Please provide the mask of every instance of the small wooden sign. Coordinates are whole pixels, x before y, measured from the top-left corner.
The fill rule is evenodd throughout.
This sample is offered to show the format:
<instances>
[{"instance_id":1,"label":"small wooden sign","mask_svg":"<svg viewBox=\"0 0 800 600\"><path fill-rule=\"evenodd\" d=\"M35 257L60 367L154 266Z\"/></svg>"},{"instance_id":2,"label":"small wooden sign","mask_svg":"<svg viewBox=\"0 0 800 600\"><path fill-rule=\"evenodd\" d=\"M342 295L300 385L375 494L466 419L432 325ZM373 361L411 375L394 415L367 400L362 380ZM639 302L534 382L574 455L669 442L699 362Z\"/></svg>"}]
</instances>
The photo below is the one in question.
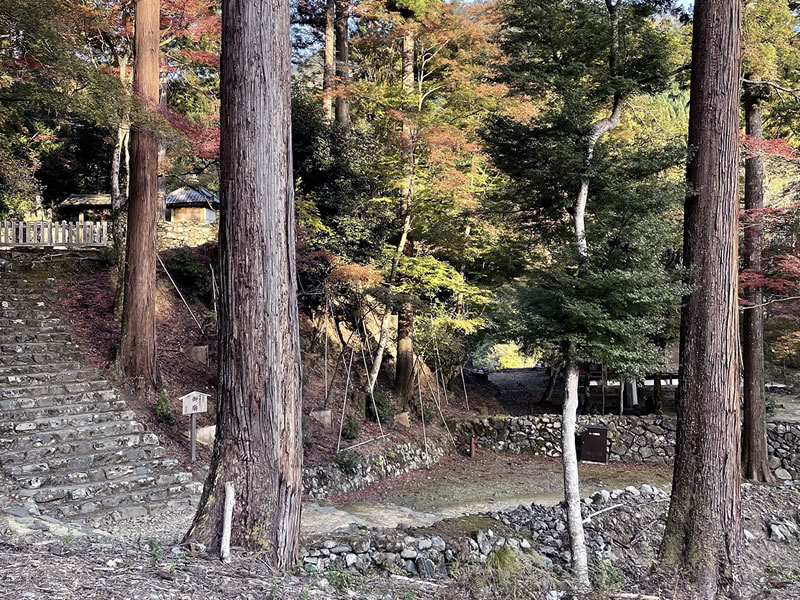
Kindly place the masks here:
<instances>
[{"instance_id":1,"label":"small wooden sign","mask_svg":"<svg viewBox=\"0 0 800 600\"><path fill-rule=\"evenodd\" d=\"M191 415L191 429L190 433L191 441L191 460L193 463L196 459L197 420L196 414L207 412L208 394L194 391L180 398L182 402L182 411L183 415Z\"/></svg>"},{"instance_id":2,"label":"small wooden sign","mask_svg":"<svg viewBox=\"0 0 800 600\"><path fill-rule=\"evenodd\" d=\"M200 392L192 392L180 398L182 402L182 409L183 415L189 415L207 412L208 395Z\"/></svg>"}]
</instances>

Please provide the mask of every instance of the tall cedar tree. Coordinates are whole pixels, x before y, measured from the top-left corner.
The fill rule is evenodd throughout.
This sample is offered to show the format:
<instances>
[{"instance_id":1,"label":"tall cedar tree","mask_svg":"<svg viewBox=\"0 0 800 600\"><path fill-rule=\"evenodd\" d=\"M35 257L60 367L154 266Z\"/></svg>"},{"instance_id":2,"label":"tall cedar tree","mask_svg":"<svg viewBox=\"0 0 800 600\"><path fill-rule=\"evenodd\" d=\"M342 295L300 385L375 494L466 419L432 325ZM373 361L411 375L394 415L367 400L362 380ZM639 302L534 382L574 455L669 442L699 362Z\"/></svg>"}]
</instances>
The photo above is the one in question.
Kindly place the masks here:
<instances>
[{"instance_id":1,"label":"tall cedar tree","mask_svg":"<svg viewBox=\"0 0 800 600\"><path fill-rule=\"evenodd\" d=\"M699 0L694 7L689 143L693 153L688 165L689 192L684 209L684 262L691 272L692 291L684 301L681 326L681 357L675 463L671 503L661 553L664 562L684 568L697 587L696 597L715 599L720 583L736 575L741 541L741 460L740 377L737 282L738 264L738 163L741 42L740 3L735 0Z\"/></svg>"},{"instance_id":2,"label":"tall cedar tree","mask_svg":"<svg viewBox=\"0 0 800 600\"><path fill-rule=\"evenodd\" d=\"M745 287L742 294L750 304L742 313L743 410L742 466L744 478L757 481L770 482L773 478L768 464L764 364L764 322L763 291L759 285ZM760 213L764 207L764 167L762 158L757 151L745 159L745 174L744 207L753 216L744 230L744 246L742 268L756 275L762 274L763 218ZM746 134L753 140L763 140L761 90L746 84L743 102Z\"/></svg>"},{"instance_id":3,"label":"tall cedar tree","mask_svg":"<svg viewBox=\"0 0 800 600\"><path fill-rule=\"evenodd\" d=\"M744 225L742 262L741 293L746 305L742 312L743 412L742 466L744 478L768 482L774 478L769 468L766 437L766 408L764 366L764 289L766 265L764 258L764 223L765 167L762 155L764 135L763 116L765 108L770 109L770 86L758 82L771 79L790 88L795 87L793 80L798 66L797 41L795 31L797 20L785 0L759 0L743 4L743 67L745 80L742 101L745 123L746 143L750 147L745 158L744 208L746 217Z\"/></svg>"},{"instance_id":4,"label":"tall cedar tree","mask_svg":"<svg viewBox=\"0 0 800 600\"><path fill-rule=\"evenodd\" d=\"M203 542L214 552L220 548L226 482L232 483L236 492L231 543L235 546L268 551L268 561L280 571L295 567L300 528L302 448L301 435L301 371L298 314L296 295L294 196L292 174L290 94L291 67L288 1L228 0L223 1L223 51L221 61L221 181L219 379L219 401L217 431L211 463L200 505L187 539Z\"/></svg>"},{"instance_id":5,"label":"tall cedar tree","mask_svg":"<svg viewBox=\"0 0 800 600\"><path fill-rule=\"evenodd\" d=\"M151 131L139 127L131 131L131 151L130 194L128 216L124 302L122 319L121 366L124 375L135 379L138 385L147 390L155 390L157 383L155 296L156 288L156 229L159 216L158 191L158 141ZM135 17L135 56L133 90L146 107L155 110L159 100L159 31L160 19L159 0L137 0Z\"/></svg>"}]
</instances>

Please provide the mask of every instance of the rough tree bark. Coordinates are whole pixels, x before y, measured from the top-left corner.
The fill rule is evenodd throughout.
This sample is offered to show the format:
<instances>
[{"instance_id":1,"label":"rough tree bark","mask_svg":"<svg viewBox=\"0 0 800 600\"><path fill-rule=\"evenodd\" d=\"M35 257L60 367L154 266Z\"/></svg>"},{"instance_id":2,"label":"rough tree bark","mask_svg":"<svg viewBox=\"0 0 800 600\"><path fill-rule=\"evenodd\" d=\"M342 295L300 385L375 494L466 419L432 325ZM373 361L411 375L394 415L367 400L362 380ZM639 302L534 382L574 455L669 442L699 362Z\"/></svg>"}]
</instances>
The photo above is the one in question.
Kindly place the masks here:
<instances>
[{"instance_id":1,"label":"rough tree bark","mask_svg":"<svg viewBox=\"0 0 800 600\"><path fill-rule=\"evenodd\" d=\"M743 477L754 481L771 482L773 478L768 462L766 422L766 406L764 372L764 351L763 324L764 314L762 289L756 285L745 289L744 296L752 305L742 312L742 350L744 385L742 456ZM762 268L761 261L763 242L763 218L759 211L764 207L764 171L762 157L755 153L745 159L744 209L753 212L744 232L744 245L743 268L758 274ZM763 139L762 112L758 92L750 86L744 86L744 110L746 133L754 139Z\"/></svg>"},{"instance_id":2,"label":"rough tree bark","mask_svg":"<svg viewBox=\"0 0 800 600\"><path fill-rule=\"evenodd\" d=\"M291 149L289 8L287 0L224 0L223 5L223 51L221 59L221 189L220 266L219 401L217 430L211 464L197 514L186 539L199 541L218 553L222 533L224 485L232 482L236 493L231 546L266 550L269 562L280 571L295 568L300 532L302 447L301 432L301 372L295 262L295 228Z\"/></svg>"},{"instance_id":3,"label":"rough tree bark","mask_svg":"<svg viewBox=\"0 0 800 600\"><path fill-rule=\"evenodd\" d=\"M690 189L686 199L684 222L684 262L690 270L694 291L685 299L682 311L678 413L675 462L671 503L660 554L665 563L682 567L697 588L692 597L714 599L721 584L736 578L741 536L741 445L737 286L738 268L738 170L740 61L740 3L735 0L699 0L695 2L689 132L689 146L693 151L687 172Z\"/></svg>"},{"instance_id":4,"label":"rough tree bark","mask_svg":"<svg viewBox=\"0 0 800 600\"><path fill-rule=\"evenodd\" d=\"M156 390L157 378L155 313L156 267L156 230L158 218L158 141L151 132L135 128L130 133L131 158L130 162L127 241L120 365L123 374L134 379L139 387L148 391ZM133 91L148 109L155 109L159 100L159 28L160 19L159 0L137 0L135 14L135 53Z\"/></svg>"},{"instance_id":5,"label":"rough tree bark","mask_svg":"<svg viewBox=\"0 0 800 600\"><path fill-rule=\"evenodd\" d=\"M117 271L117 282L114 299L113 310L115 318L121 318L123 308L125 272L125 228L123 217L126 200L121 191L120 182L120 173L123 148L127 146L129 137L129 123L125 118L118 127L116 141L112 161L111 188L112 193L111 216L112 239L116 255Z\"/></svg>"},{"instance_id":6,"label":"rough tree bark","mask_svg":"<svg viewBox=\"0 0 800 600\"><path fill-rule=\"evenodd\" d=\"M394 387L394 392L402 401L403 407L407 407L413 391L414 363L413 337L414 319L413 305L409 302L403 302L398 313L398 332L396 368Z\"/></svg>"},{"instance_id":7,"label":"rough tree bark","mask_svg":"<svg viewBox=\"0 0 800 600\"><path fill-rule=\"evenodd\" d=\"M336 65L336 72L339 88L336 93L335 114L336 124L349 129L350 123L350 103L348 86L350 82L349 51L349 0L335 0Z\"/></svg>"},{"instance_id":8,"label":"rough tree bark","mask_svg":"<svg viewBox=\"0 0 800 600\"><path fill-rule=\"evenodd\" d=\"M664 401L662 381L662 374L658 372L654 374L653 387L653 412L656 414L663 414L663 407Z\"/></svg>"},{"instance_id":9,"label":"rough tree bark","mask_svg":"<svg viewBox=\"0 0 800 600\"><path fill-rule=\"evenodd\" d=\"M326 4L325 23L324 58L322 91L323 113L323 117L328 124L332 121L334 116L333 109L333 86L335 75L335 10L336 4L335 0L327 0Z\"/></svg>"}]
</instances>

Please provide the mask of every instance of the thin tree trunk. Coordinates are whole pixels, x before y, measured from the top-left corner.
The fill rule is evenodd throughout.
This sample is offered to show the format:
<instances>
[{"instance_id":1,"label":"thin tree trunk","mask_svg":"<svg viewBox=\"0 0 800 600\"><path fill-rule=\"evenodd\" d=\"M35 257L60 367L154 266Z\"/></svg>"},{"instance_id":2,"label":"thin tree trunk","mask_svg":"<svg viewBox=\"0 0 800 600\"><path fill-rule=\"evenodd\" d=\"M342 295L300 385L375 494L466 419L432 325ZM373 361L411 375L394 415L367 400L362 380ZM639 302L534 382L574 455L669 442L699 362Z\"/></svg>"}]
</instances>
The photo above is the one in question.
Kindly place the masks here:
<instances>
[{"instance_id":1,"label":"thin tree trunk","mask_svg":"<svg viewBox=\"0 0 800 600\"><path fill-rule=\"evenodd\" d=\"M222 208L220 234L219 410L215 444L201 503L186 540L199 540L214 552L219 551L222 530L224 485L233 482L236 491L231 546L265 550L272 567L282 571L295 568L299 542L302 483L301 396L301 371L295 261L295 230L291 148L289 7L286 0L224 0L221 69L221 176Z\"/></svg>"},{"instance_id":2,"label":"thin tree trunk","mask_svg":"<svg viewBox=\"0 0 800 600\"><path fill-rule=\"evenodd\" d=\"M127 145L129 134L129 124L126 119L118 127L117 138L112 159L111 189L112 193L111 218L112 238L116 257L117 271L117 283L114 296L113 313L116 318L121 318L124 301L125 261L125 224L123 220L123 209L126 202L121 192L120 181L120 171L123 148Z\"/></svg>"},{"instance_id":3,"label":"thin tree trunk","mask_svg":"<svg viewBox=\"0 0 800 600\"><path fill-rule=\"evenodd\" d=\"M742 312L742 351L744 384L743 393L744 399L742 452L743 476L748 479L765 482L773 481L773 477L768 465L765 386L764 376L763 295L760 285L746 288L744 295L753 306ZM761 157L756 153L745 160L745 181L744 200L745 210L751 211L751 218L744 230L744 245L743 268L761 275L762 266L761 261L763 242L762 214L764 191L764 170ZM762 112L759 100L750 86L746 86L744 97L746 133L754 139L763 139Z\"/></svg>"},{"instance_id":4,"label":"thin tree trunk","mask_svg":"<svg viewBox=\"0 0 800 600\"><path fill-rule=\"evenodd\" d=\"M399 262L405 250L412 223L412 216L411 212L414 190L415 160L413 142L413 132L410 123L404 121L402 125L402 138L403 150L406 156L400 215L403 220L401 236L394 254L388 283L390 293L396 281ZM408 93L414 89L414 71L413 67L415 38L413 34L413 29L409 26L403 38L403 44L401 74L403 91ZM380 370L388 339L388 331L391 315L391 309L387 306L381 324L378 347L369 376L368 383L370 391L374 389ZM413 311L410 316L413 319ZM413 330L413 320L411 324Z\"/></svg>"},{"instance_id":5,"label":"thin tree trunk","mask_svg":"<svg viewBox=\"0 0 800 600\"><path fill-rule=\"evenodd\" d=\"M336 61L336 74L339 86L336 96L335 113L336 123L345 128L350 128L350 106L348 86L350 82L349 61L349 0L335 0Z\"/></svg>"},{"instance_id":6,"label":"thin tree trunk","mask_svg":"<svg viewBox=\"0 0 800 600\"><path fill-rule=\"evenodd\" d=\"M130 187L126 252L126 269L121 347L121 367L124 375L135 379L137 385L146 390L155 390L158 377L157 369L155 315L156 266L156 227L158 219L158 142L151 132L136 128L131 131L131 167L129 179ZM135 22L135 55L133 92L149 109L154 110L159 100L159 25L160 21L159 0L139 0L136 5Z\"/></svg>"},{"instance_id":7,"label":"thin tree trunk","mask_svg":"<svg viewBox=\"0 0 800 600\"><path fill-rule=\"evenodd\" d=\"M413 345L414 317L413 305L409 302L403 302L398 313L398 333L396 367L394 390L396 395L402 400L403 406L407 407L410 398L413 391L414 357Z\"/></svg>"},{"instance_id":8,"label":"thin tree trunk","mask_svg":"<svg viewBox=\"0 0 800 600\"><path fill-rule=\"evenodd\" d=\"M573 572L580 587L588 588L590 584L588 572L587 555L581 511L581 504L575 435L577 418L578 398L579 368L577 364L569 360L565 366L566 380L566 391L562 414L561 436L562 440L562 459L565 500L567 508L567 521L571 547Z\"/></svg>"},{"instance_id":9,"label":"thin tree trunk","mask_svg":"<svg viewBox=\"0 0 800 600\"><path fill-rule=\"evenodd\" d=\"M114 317L121 320L124 304L125 266L125 224L123 210L127 204L128 182L130 178L129 165L129 156L130 122L127 110L118 127L114 152L112 157L111 190L112 194L111 217L112 240L114 246L117 274L113 308ZM126 88L130 83L128 65L130 57L126 54L116 54L120 80ZM120 184L120 176L123 150L126 156L126 190L123 196Z\"/></svg>"},{"instance_id":10,"label":"thin tree trunk","mask_svg":"<svg viewBox=\"0 0 800 600\"><path fill-rule=\"evenodd\" d=\"M585 588L591 587L586 564L586 551L580 505L579 480L574 448L575 423L577 419L579 366L571 359L574 349L570 346L567 350L566 365L568 382L562 414L562 433L565 498L568 505L567 516L572 552L573 567L579 586ZM585 213L588 196L593 158L596 145L600 138L618 125L622 112L622 97L620 93L615 93L611 112L609 117L601 119L593 124L586 141L579 190L573 209L574 237L581 263L588 254L588 246L585 229ZM618 47L618 7L621 0L615 4L610 0L606 0L612 31L612 40L609 57L610 74L615 75ZM568 444L572 444L571 457L568 453Z\"/></svg>"},{"instance_id":11,"label":"thin tree trunk","mask_svg":"<svg viewBox=\"0 0 800 600\"><path fill-rule=\"evenodd\" d=\"M158 190L159 220L166 220L166 175L165 171L166 165L166 148L164 144L160 142L158 152ZM166 69L163 69L160 74L159 89L159 103L161 110L165 112L167 108L168 100L167 94L168 88L168 82Z\"/></svg>"},{"instance_id":12,"label":"thin tree trunk","mask_svg":"<svg viewBox=\"0 0 800 600\"><path fill-rule=\"evenodd\" d=\"M721 584L736 580L742 532L741 515L741 443L738 326L738 174L740 50L740 2L733 0L699 0L695 3L689 133L689 146L693 151L688 167L689 192L686 199L684 222L684 260L691 273L694 288L682 308L680 367L676 453L671 501L661 552L664 562L682 568L697 587L694 598L715 599Z\"/></svg>"},{"instance_id":13,"label":"thin tree trunk","mask_svg":"<svg viewBox=\"0 0 800 600\"><path fill-rule=\"evenodd\" d=\"M325 21L324 59L323 74L322 92L323 112L323 117L326 123L330 123L333 119L334 115L333 110L333 92L335 73L335 10L336 4L335 0L327 0L326 6Z\"/></svg>"},{"instance_id":14,"label":"thin tree trunk","mask_svg":"<svg viewBox=\"0 0 800 600\"><path fill-rule=\"evenodd\" d=\"M661 372L654 373L653 390L653 412L656 414L663 414L663 407L664 403L663 390L661 378Z\"/></svg>"},{"instance_id":15,"label":"thin tree trunk","mask_svg":"<svg viewBox=\"0 0 800 600\"><path fill-rule=\"evenodd\" d=\"M541 404L545 405L550 403L552 398L553 391L558 377L561 371L561 365L558 365L549 369L549 374L548 383L542 397Z\"/></svg>"}]
</instances>

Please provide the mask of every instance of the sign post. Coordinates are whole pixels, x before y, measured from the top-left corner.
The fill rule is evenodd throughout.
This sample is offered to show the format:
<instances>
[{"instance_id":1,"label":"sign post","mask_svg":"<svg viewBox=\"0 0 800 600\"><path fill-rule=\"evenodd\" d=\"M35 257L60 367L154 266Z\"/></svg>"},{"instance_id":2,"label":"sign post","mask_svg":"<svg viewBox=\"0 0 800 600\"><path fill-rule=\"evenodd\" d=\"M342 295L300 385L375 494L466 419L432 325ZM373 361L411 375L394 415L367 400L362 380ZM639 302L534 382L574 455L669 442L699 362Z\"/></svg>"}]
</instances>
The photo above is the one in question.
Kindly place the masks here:
<instances>
[{"instance_id":1,"label":"sign post","mask_svg":"<svg viewBox=\"0 0 800 600\"><path fill-rule=\"evenodd\" d=\"M182 402L182 411L183 415L191 415L191 427L190 431L191 447L191 460L193 463L196 459L196 450L197 428L196 421L198 413L203 413L207 412L207 408L208 394L194 391L180 398Z\"/></svg>"}]
</instances>

